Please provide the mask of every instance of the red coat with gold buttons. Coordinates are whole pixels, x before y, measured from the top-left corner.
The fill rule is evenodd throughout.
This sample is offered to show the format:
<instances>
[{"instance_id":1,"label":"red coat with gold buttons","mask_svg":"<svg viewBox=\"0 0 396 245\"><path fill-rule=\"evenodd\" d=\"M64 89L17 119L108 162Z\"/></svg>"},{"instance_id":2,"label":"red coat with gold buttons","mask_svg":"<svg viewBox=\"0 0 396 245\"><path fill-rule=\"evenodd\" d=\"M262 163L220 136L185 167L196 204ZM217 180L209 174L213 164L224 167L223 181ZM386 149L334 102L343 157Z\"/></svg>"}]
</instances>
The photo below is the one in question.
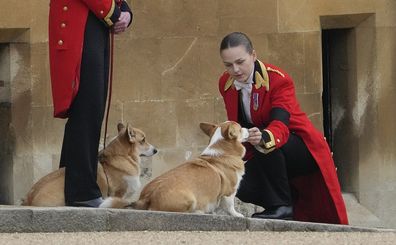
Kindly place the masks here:
<instances>
[{"instance_id":1,"label":"red coat with gold buttons","mask_svg":"<svg viewBox=\"0 0 396 245\"><path fill-rule=\"evenodd\" d=\"M307 176L300 177L292 180L291 183L296 189L298 193L298 199L294 199L294 215L296 220L305 221L344 224L348 224L345 205L342 197L335 166L328 146L321 132L316 129L305 114L301 109L295 95L294 85L292 79L284 72L275 66L258 62L261 68L261 72L255 72L255 83L252 87L251 100L251 118L255 126L271 134L272 141L268 144L275 149L282 147L287 142L290 132L292 132L300 136L305 143L320 168L320 172ZM234 121L238 121L238 93L233 84L233 80L226 71L221 77L219 81L219 89L225 103L228 119ZM270 111L274 108L279 108L287 111L290 115L288 126L279 120L271 120L270 115ZM246 144L247 152L245 158L247 160L251 158L255 151L251 144Z\"/></svg>"},{"instance_id":2,"label":"red coat with gold buttons","mask_svg":"<svg viewBox=\"0 0 396 245\"><path fill-rule=\"evenodd\" d=\"M80 75L80 69L83 45L85 26L89 10L93 12L98 18L103 20L106 25L111 26L120 17L120 10L115 0L50 0L49 23L49 43L50 69L52 90L54 110L54 117L66 118L68 115L68 110L72 101L76 95L79 87Z\"/></svg>"}]
</instances>

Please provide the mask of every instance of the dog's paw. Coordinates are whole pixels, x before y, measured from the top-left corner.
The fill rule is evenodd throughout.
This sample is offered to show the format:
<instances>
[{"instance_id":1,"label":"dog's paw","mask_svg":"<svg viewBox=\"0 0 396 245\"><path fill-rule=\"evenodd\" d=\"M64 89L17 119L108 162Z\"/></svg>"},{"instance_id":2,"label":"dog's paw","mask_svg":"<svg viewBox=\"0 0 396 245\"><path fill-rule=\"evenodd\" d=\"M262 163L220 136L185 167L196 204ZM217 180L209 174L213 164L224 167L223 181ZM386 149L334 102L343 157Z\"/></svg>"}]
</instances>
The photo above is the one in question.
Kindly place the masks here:
<instances>
[{"instance_id":1,"label":"dog's paw","mask_svg":"<svg viewBox=\"0 0 396 245\"><path fill-rule=\"evenodd\" d=\"M236 212L232 214L232 216L237 217L244 217L244 215L240 213L235 211Z\"/></svg>"}]
</instances>

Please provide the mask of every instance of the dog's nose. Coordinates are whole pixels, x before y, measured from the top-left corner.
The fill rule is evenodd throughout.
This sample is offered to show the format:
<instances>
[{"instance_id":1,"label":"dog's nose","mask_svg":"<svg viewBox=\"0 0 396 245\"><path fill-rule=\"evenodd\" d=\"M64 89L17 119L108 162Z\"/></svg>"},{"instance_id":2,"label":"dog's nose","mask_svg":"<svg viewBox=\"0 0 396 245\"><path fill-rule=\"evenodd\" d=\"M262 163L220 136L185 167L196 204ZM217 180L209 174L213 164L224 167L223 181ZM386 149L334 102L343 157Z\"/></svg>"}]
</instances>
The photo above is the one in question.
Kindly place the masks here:
<instances>
[{"instance_id":1,"label":"dog's nose","mask_svg":"<svg viewBox=\"0 0 396 245\"><path fill-rule=\"evenodd\" d=\"M155 154L159 151L156 149L155 149L153 150L153 154Z\"/></svg>"}]
</instances>

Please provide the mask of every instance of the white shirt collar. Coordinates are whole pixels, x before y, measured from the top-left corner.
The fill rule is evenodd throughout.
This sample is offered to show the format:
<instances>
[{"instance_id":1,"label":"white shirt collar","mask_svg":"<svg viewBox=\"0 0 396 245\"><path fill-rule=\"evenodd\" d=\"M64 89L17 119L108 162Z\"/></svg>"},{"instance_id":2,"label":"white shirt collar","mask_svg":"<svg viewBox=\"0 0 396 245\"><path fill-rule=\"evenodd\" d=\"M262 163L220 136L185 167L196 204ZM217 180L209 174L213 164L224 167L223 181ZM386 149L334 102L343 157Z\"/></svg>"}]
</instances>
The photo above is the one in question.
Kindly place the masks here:
<instances>
[{"instance_id":1,"label":"white shirt collar","mask_svg":"<svg viewBox=\"0 0 396 245\"><path fill-rule=\"evenodd\" d=\"M240 90L244 88L250 90L251 90L253 82L253 78L254 70L253 70L246 82L240 82L236 80L234 80L234 85L237 90Z\"/></svg>"}]
</instances>

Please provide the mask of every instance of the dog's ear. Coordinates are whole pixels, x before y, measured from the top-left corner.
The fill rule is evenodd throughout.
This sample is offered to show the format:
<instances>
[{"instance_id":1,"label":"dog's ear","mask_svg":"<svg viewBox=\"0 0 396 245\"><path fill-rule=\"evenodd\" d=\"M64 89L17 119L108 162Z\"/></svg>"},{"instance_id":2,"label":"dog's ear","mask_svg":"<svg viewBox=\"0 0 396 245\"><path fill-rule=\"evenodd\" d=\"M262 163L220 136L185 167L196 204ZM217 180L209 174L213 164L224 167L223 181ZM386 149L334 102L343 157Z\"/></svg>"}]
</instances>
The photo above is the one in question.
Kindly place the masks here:
<instances>
[{"instance_id":1,"label":"dog's ear","mask_svg":"<svg viewBox=\"0 0 396 245\"><path fill-rule=\"evenodd\" d=\"M217 126L214 124L203 122L204 123L200 123L200 127L201 129L206 135L211 136L216 128Z\"/></svg>"},{"instance_id":2,"label":"dog's ear","mask_svg":"<svg viewBox=\"0 0 396 245\"><path fill-rule=\"evenodd\" d=\"M117 127L118 133L126 127L122 124L124 123L119 122L121 123L118 123Z\"/></svg>"},{"instance_id":3,"label":"dog's ear","mask_svg":"<svg viewBox=\"0 0 396 245\"><path fill-rule=\"evenodd\" d=\"M135 143L136 139L136 135L135 132L132 127L128 124L127 123L127 128L126 132L128 139L129 142L131 143Z\"/></svg>"},{"instance_id":4,"label":"dog's ear","mask_svg":"<svg viewBox=\"0 0 396 245\"><path fill-rule=\"evenodd\" d=\"M238 136L238 131L237 127L233 126L235 125L231 125L227 128L227 132L226 135L227 135L229 139L236 139Z\"/></svg>"}]
</instances>

